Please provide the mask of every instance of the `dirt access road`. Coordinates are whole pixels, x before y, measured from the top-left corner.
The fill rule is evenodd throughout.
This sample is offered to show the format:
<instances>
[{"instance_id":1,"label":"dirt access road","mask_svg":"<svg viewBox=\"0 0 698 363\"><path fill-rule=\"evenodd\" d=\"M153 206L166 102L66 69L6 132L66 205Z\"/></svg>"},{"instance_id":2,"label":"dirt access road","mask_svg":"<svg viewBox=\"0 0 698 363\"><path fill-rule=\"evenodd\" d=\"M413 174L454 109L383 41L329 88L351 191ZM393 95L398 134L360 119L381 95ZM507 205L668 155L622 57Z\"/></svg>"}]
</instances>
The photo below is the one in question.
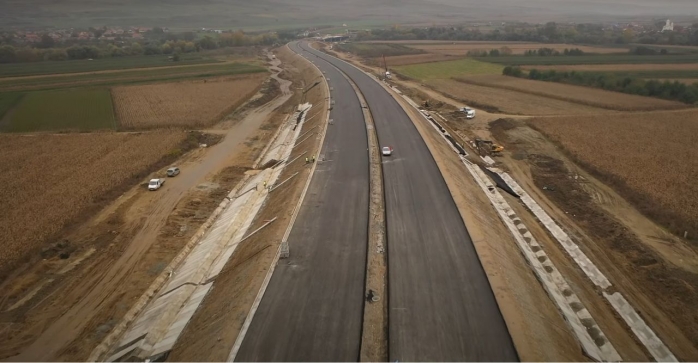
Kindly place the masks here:
<instances>
[{"instance_id":1,"label":"dirt access road","mask_svg":"<svg viewBox=\"0 0 698 363\"><path fill-rule=\"evenodd\" d=\"M208 177L230 164L234 156L243 144L260 126L268 117L270 113L289 99L292 94L289 89L291 82L277 77L281 71L278 60L272 60L273 78L280 84L282 95L263 106L250 112L247 116L227 131L222 141L204 152L199 158L182 166L183 171L177 178L169 179L163 188L157 192L157 197L146 198L143 203L134 204L132 208L140 212L142 220L131 221L142 225L129 241L124 253L108 265L97 266L90 278L78 282L68 281L58 289L71 289L65 301L52 301L51 306L64 311L57 319L43 321L43 326L32 327L32 332L41 331L33 342L22 349L20 354L8 358L12 361L47 361L60 359L62 352L79 338L88 323L97 318L104 317L105 323L113 317L113 313L104 310L120 298L119 287L128 286L135 267L143 255L157 241L158 235L178 203L188 191L193 189ZM82 268L90 268L90 261L86 260Z\"/></svg>"}]
</instances>

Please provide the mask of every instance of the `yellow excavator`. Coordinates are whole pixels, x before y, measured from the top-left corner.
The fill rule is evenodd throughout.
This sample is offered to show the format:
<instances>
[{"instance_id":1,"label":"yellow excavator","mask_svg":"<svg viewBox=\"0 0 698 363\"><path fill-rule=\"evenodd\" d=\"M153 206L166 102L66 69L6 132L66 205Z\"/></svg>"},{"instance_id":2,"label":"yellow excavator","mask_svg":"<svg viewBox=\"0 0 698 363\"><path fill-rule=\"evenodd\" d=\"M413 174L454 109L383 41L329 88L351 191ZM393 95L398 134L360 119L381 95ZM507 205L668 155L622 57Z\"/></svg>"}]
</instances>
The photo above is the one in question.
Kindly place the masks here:
<instances>
[{"instance_id":1,"label":"yellow excavator","mask_svg":"<svg viewBox=\"0 0 698 363\"><path fill-rule=\"evenodd\" d=\"M497 144L490 140L475 139L475 143L477 148L481 155L483 154L488 155L493 155L491 156L499 155L505 148L501 145Z\"/></svg>"}]
</instances>

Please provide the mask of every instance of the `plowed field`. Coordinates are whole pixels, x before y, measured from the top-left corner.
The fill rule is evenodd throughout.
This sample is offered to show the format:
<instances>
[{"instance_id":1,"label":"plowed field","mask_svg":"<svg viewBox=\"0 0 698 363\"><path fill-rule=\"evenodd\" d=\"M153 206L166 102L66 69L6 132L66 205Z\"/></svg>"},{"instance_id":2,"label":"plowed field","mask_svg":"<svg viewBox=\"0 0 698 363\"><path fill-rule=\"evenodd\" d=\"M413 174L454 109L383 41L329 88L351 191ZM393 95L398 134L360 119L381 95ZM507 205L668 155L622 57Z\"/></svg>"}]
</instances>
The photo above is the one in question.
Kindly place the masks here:
<instances>
[{"instance_id":1,"label":"plowed field","mask_svg":"<svg viewBox=\"0 0 698 363\"><path fill-rule=\"evenodd\" d=\"M148 129L162 127L180 127L193 128L209 126L240 105L258 91L267 75L266 73L251 75L182 82L136 86L116 87L112 89L112 93L117 119L121 126L128 129Z\"/></svg>"},{"instance_id":2,"label":"plowed field","mask_svg":"<svg viewBox=\"0 0 698 363\"><path fill-rule=\"evenodd\" d=\"M121 133L105 133L27 136L9 135L0 135L0 210L4 211L0 222L0 241L3 251L0 255L0 276L18 262L28 253L39 252L51 241L46 241L71 222L78 220L100 203L118 196L119 191L143 179L152 167L158 164L166 155L176 153L186 136L185 132L160 131L139 134Z\"/></svg>"},{"instance_id":3,"label":"plowed field","mask_svg":"<svg viewBox=\"0 0 698 363\"><path fill-rule=\"evenodd\" d=\"M488 75L486 76L475 76L463 77L456 79L460 82L475 85L514 91L595 107L613 110L629 111L674 109L687 108L683 103L647 97L626 94L585 87L549 82L531 80L499 75Z\"/></svg>"}]
</instances>

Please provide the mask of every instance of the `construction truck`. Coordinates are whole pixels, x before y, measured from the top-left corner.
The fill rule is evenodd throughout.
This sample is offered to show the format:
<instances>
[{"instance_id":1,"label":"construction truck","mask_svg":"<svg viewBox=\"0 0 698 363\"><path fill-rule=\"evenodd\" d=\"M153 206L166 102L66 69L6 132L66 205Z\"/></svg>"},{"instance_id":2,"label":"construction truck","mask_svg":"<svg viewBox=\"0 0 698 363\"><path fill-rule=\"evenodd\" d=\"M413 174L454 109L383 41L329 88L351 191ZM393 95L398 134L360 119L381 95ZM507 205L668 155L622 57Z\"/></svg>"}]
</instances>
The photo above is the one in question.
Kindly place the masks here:
<instances>
[{"instance_id":1,"label":"construction truck","mask_svg":"<svg viewBox=\"0 0 698 363\"><path fill-rule=\"evenodd\" d=\"M477 149L481 156L488 155L495 156L500 154L505 148L501 145L497 144L490 140L484 140L479 138L475 140L475 145Z\"/></svg>"}]
</instances>

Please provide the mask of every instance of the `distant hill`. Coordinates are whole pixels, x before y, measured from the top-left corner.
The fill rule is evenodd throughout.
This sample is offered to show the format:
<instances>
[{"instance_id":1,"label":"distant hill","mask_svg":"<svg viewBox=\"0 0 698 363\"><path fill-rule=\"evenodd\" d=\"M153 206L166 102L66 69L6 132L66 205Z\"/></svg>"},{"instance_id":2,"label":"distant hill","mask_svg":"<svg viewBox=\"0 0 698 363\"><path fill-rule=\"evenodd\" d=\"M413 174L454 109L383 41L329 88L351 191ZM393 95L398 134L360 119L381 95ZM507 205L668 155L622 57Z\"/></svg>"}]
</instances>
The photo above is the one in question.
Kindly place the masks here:
<instances>
[{"instance_id":1,"label":"distant hill","mask_svg":"<svg viewBox=\"0 0 698 363\"><path fill-rule=\"evenodd\" d=\"M414 0L0 0L0 27L5 28L52 26L61 27L79 27L108 25L131 26L165 26L178 29L211 28L276 29L317 25L339 25L346 23L354 27L388 24L420 24L424 25L481 21L514 21L543 22L552 20L561 21L574 21L627 20L638 16L662 18L666 17L691 16L698 20L698 7L695 0Z\"/></svg>"}]
</instances>

